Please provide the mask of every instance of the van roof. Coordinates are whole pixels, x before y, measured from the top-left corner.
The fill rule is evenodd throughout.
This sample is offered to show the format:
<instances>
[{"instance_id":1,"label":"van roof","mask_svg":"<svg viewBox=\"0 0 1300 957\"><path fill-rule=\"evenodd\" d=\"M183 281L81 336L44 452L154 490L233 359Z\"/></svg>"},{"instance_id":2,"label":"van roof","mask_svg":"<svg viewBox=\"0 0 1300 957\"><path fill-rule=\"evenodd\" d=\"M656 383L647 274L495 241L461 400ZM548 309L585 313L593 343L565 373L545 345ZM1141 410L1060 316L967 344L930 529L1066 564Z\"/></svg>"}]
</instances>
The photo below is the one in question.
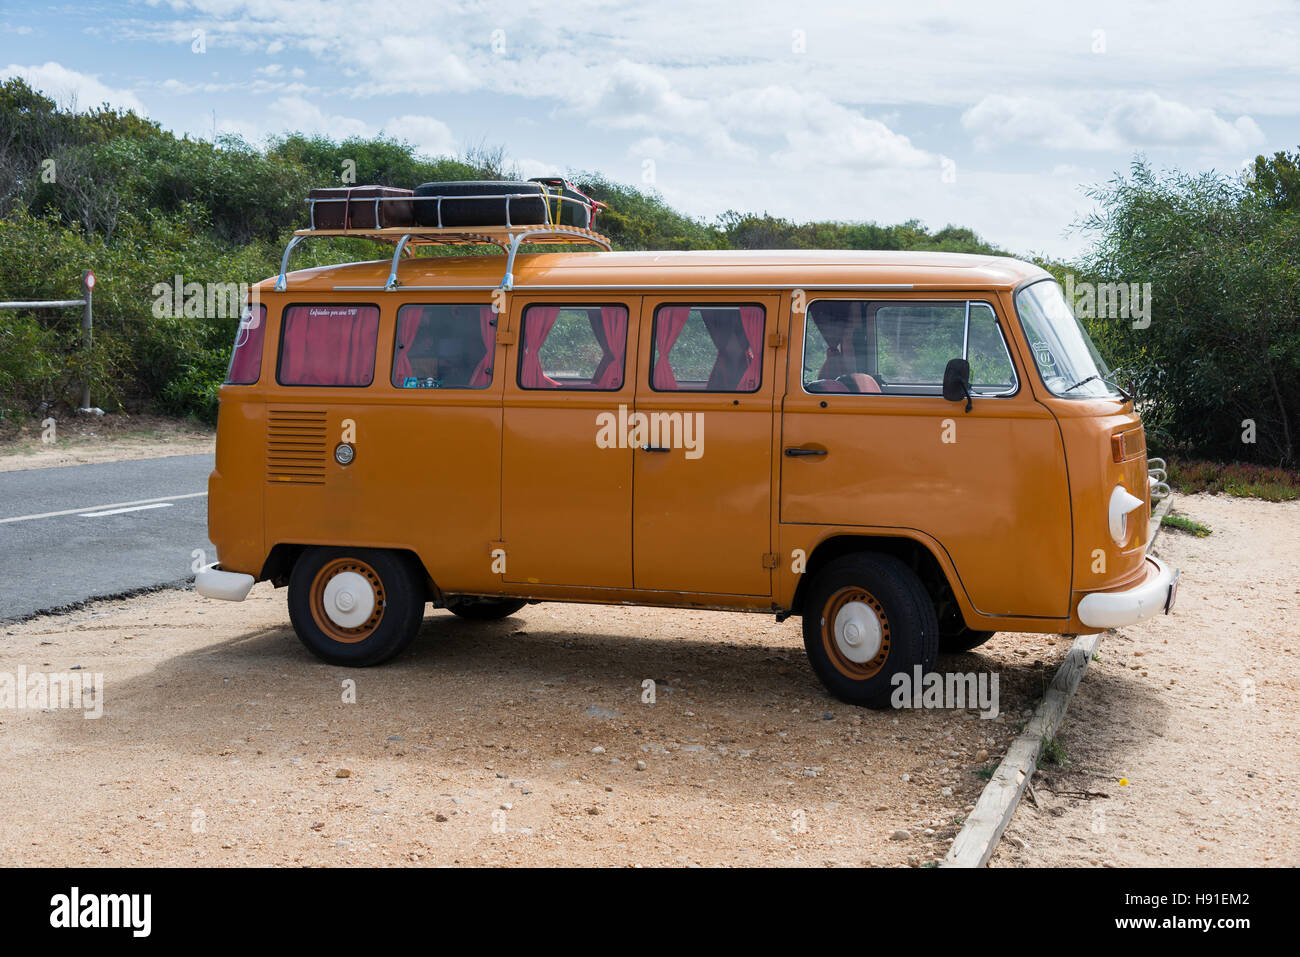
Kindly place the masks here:
<instances>
[{"instance_id":1,"label":"van roof","mask_svg":"<svg viewBox=\"0 0 1300 957\"><path fill-rule=\"evenodd\" d=\"M520 292L530 287L582 287L628 288L666 286L816 287L833 285L908 286L918 289L1012 288L1027 279L1049 277L1041 267L1009 257L936 252L844 250L695 250L691 251L660 251L519 253L513 268L514 289ZM506 259L500 255L415 257L401 259L398 276L401 286L494 288L501 283ZM339 287L382 287L389 276L390 259L302 269L288 274L288 291L329 291Z\"/></svg>"}]
</instances>

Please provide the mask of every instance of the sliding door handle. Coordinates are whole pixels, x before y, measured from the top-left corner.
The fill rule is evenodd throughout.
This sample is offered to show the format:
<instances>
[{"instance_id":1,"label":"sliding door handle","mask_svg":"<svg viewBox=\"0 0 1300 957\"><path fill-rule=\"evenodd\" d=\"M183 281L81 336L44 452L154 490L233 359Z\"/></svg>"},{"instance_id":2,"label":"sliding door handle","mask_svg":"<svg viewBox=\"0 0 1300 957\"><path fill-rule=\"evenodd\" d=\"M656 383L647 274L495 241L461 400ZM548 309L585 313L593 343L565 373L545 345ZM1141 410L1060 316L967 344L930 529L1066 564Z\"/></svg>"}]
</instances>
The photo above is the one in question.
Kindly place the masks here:
<instances>
[{"instance_id":1,"label":"sliding door handle","mask_svg":"<svg viewBox=\"0 0 1300 957\"><path fill-rule=\"evenodd\" d=\"M828 454L829 450L797 447L786 447L783 453L788 457L815 456L823 456Z\"/></svg>"}]
</instances>

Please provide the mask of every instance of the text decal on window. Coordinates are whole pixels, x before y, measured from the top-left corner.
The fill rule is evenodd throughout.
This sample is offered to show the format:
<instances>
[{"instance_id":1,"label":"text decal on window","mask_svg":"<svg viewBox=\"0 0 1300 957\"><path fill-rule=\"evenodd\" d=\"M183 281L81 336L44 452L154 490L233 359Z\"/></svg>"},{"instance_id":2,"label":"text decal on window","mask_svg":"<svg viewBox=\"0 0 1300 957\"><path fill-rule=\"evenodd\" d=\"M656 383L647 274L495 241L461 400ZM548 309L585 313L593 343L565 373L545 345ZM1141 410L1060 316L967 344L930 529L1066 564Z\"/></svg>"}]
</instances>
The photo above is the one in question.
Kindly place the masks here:
<instances>
[{"instance_id":1,"label":"text decal on window","mask_svg":"<svg viewBox=\"0 0 1300 957\"><path fill-rule=\"evenodd\" d=\"M371 305L296 305L285 308L282 329L278 379L281 385L366 387L373 382L379 315L378 307Z\"/></svg>"}]
</instances>

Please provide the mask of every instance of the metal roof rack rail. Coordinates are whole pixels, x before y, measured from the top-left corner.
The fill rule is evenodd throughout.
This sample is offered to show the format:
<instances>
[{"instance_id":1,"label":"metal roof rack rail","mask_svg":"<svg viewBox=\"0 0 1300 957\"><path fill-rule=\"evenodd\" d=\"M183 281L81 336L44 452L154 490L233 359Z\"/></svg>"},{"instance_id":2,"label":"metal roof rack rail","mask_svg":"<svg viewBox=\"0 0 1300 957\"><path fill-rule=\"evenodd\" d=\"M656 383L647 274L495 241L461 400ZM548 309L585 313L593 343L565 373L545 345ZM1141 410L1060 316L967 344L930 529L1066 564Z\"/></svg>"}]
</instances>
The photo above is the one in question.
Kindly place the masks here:
<instances>
[{"instance_id":1,"label":"metal roof rack rail","mask_svg":"<svg viewBox=\"0 0 1300 957\"><path fill-rule=\"evenodd\" d=\"M592 230L551 221L551 203L546 203L547 223L528 225L511 224L509 213L510 200L518 198L538 199L537 194L520 194L448 197L458 200L506 200L506 224L494 226L452 227L401 226L397 227L317 229L315 204L343 201L335 198L308 198L312 228L296 230L283 252L280 271L274 287L277 292L287 291L287 267L291 252L305 239L311 237L355 237L396 244L387 283L381 287L346 287L359 290L392 290L398 287L398 263L403 255L412 255L413 247L424 245L496 245L506 256L505 272L498 288L509 291L513 286L513 268L521 244L591 244L608 251L613 247L608 237ZM358 205L375 203L374 222L381 223L380 202L412 202L411 197L368 197L352 201ZM436 202L438 223L442 222L442 196L418 197L416 201ZM584 206L594 215L593 205L576 201L578 205ZM558 202L575 200L552 196Z\"/></svg>"}]
</instances>

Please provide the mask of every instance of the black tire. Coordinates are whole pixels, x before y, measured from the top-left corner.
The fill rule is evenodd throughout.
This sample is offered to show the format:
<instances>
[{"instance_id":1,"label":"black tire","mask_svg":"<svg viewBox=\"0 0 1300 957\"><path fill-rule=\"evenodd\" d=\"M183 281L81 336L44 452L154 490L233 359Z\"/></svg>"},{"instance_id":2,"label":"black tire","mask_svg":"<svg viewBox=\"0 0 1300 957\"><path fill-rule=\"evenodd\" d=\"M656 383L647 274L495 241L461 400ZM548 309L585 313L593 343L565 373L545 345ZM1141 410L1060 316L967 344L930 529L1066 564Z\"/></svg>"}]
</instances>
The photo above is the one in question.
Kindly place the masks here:
<instances>
[{"instance_id":1,"label":"black tire","mask_svg":"<svg viewBox=\"0 0 1300 957\"><path fill-rule=\"evenodd\" d=\"M327 547L308 548L295 563L289 582L288 603L291 622L300 640L311 652L329 664L358 667L372 666L387 661L402 651L416 635L422 623L427 594L424 573L410 556L383 550ZM324 596L330 581L345 570L361 576L371 587L375 606L369 618L359 626L347 628L330 619Z\"/></svg>"},{"instance_id":2,"label":"black tire","mask_svg":"<svg viewBox=\"0 0 1300 957\"><path fill-rule=\"evenodd\" d=\"M441 225L445 228L506 225L508 205L509 220L512 225L537 225L547 222L547 212L542 185L533 182L495 181L448 181L422 184L414 190L414 214L417 224L426 227L437 227L439 223L439 204L436 200L422 198L441 196ZM509 200L485 198L458 199L449 197L491 197L512 196Z\"/></svg>"},{"instance_id":3,"label":"black tire","mask_svg":"<svg viewBox=\"0 0 1300 957\"><path fill-rule=\"evenodd\" d=\"M448 602L445 608L462 619L480 621L500 620L516 613L527 604L526 600L485 598L458 599Z\"/></svg>"},{"instance_id":4,"label":"black tire","mask_svg":"<svg viewBox=\"0 0 1300 957\"><path fill-rule=\"evenodd\" d=\"M916 573L895 557L873 553L859 553L835 559L816 574L804 603L803 626L805 645L811 666L826 688L836 697L847 703L887 709L894 689L893 676L900 673L911 675L915 666L920 665L924 674L933 670L938 650L938 623L933 603ZM834 635L834 620L852 602L874 611L880 638L878 654L870 661L856 664L844 655ZM829 625L825 622L828 613L833 618Z\"/></svg>"},{"instance_id":5,"label":"black tire","mask_svg":"<svg viewBox=\"0 0 1300 957\"><path fill-rule=\"evenodd\" d=\"M953 654L969 651L987 642L996 633L991 631L979 631L973 630L963 625L960 629L941 633L939 640L939 647L940 653Z\"/></svg>"}]
</instances>

